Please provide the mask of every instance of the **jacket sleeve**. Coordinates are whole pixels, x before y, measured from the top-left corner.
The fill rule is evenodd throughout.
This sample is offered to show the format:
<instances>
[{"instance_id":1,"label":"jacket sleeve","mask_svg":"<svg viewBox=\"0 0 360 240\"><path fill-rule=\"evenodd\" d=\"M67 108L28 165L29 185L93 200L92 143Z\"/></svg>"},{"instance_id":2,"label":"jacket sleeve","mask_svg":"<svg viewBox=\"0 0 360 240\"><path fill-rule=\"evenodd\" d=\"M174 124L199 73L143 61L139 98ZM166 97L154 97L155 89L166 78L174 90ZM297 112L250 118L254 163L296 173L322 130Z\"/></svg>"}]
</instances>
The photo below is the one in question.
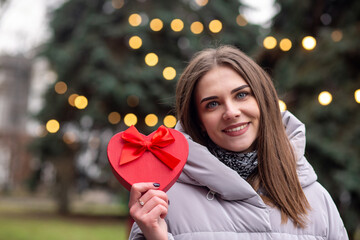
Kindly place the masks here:
<instances>
[{"instance_id":1,"label":"jacket sleeve","mask_svg":"<svg viewBox=\"0 0 360 240\"><path fill-rule=\"evenodd\" d=\"M337 208L329 193L325 190L325 198L328 215L328 240L348 240L349 238L346 230L344 225Z\"/></svg>"},{"instance_id":2,"label":"jacket sleeve","mask_svg":"<svg viewBox=\"0 0 360 240\"><path fill-rule=\"evenodd\" d=\"M136 223L136 221L133 225L129 236L129 240L144 240L146 239L142 232L141 231L141 230ZM168 233L168 240L174 240L174 238L171 233Z\"/></svg>"}]
</instances>

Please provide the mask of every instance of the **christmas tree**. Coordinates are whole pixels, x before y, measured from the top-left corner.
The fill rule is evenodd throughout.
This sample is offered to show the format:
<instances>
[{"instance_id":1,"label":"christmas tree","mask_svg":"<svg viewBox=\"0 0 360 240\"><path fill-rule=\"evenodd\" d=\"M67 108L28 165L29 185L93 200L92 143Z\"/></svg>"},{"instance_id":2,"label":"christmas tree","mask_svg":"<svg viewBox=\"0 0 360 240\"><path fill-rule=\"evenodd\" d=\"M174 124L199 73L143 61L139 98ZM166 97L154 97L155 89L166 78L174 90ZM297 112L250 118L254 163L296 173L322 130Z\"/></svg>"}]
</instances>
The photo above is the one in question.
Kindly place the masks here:
<instances>
[{"instance_id":1,"label":"christmas tree","mask_svg":"<svg viewBox=\"0 0 360 240\"><path fill-rule=\"evenodd\" d=\"M47 58L57 75L57 80L48 90L45 95L45 105L36 117L47 127L48 133L34 142L33 147L41 154L43 159L52 161L58 170L59 194L57 198L61 200L61 212L68 212L67 191L72 185L75 174L85 176L95 181L106 182L111 176L106 157L106 145L112 135L119 131L125 130L129 125L136 125L140 132L148 134L163 124L168 127L173 127L176 122L173 111L176 80L190 57L197 51L206 47L228 44L234 45L251 54L257 46L253 43L258 34L259 27L247 23L243 16L239 14L240 2L236 0L202 0L174 1L72 0L67 2L53 13L53 18L51 22L52 37L44 47L41 54ZM84 154L93 160L85 159Z\"/></svg>"},{"instance_id":2,"label":"christmas tree","mask_svg":"<svg viewBox=\"0 0 360 240\"><path fill-rule=\"evenodd\" d=\"M359 66L360 58L359 31L360 1L276 1L281 11L275 16L270 32L264 40L264 49L259 51L258 60L264 68L269 69L281 97L288 109L306 124L307 134L307 141L306 156L317 172L319 181L329 191L337 205L347 228L351 236L360 222L360 173L360 89L360 75Z\"/></svg>"}]
</instances>

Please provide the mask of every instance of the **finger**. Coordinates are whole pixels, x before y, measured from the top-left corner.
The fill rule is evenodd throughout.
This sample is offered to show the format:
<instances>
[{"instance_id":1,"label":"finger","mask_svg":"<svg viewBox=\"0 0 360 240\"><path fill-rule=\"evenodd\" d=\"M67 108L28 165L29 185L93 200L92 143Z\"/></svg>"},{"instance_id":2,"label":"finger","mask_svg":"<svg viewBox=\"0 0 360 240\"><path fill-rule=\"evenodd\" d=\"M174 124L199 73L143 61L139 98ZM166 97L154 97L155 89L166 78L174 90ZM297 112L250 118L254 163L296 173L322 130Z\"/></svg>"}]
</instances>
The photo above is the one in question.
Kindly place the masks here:
<instances>
[{"instance_id":1,"label":"finger","mask_svg":"<svg viewBox=\"0 0 360 240\"><path fill-rule=\"evenodd\" d=\"M145 203L147 202L154 197L158 197L159 198L164 200L162 201L168 202L168 197L166 193L164 191L160 190L149 189L148 191L144 193L141 197L141 200Z\"/></svg>"},{"instance_id":2,"label":"finger","mask_svg":"<svg viewBox=\"0 0 360 240\"><path fill-rule=\"evenodd\" d=\"M151 210L147 215L150 219L157 219L159 217L163 219L164 219L167 214L168 210L168 208L160 204L161 205L158 205Z\"/></svg>"},{"instance_id":3,"label":"finger","mask_svg":"<svg viewBox=\"0 0 360 240\"><path fill-rule=\"evenodd\" d=\"M156 184L149 182L145 182L147 183L137 183L133 184L130 191L129 208L137 202L142 195L150 189L156 189L160 186L157 184Z\"/></svg>"},{"instance_id":4,"label":"finger","mask_svg":"<svg viewBox=\"0 0 360 240\"><path fill-rule=\"evenodd\" d=\"M157 196L153 196L152 198L147 201L145 205L141 208L140 212L145 213L143 214L148 214L150 212L159 205L161 205L165 207L166 208L168 208L168 204L167 201Z\"/></svg>"}]
</instances>

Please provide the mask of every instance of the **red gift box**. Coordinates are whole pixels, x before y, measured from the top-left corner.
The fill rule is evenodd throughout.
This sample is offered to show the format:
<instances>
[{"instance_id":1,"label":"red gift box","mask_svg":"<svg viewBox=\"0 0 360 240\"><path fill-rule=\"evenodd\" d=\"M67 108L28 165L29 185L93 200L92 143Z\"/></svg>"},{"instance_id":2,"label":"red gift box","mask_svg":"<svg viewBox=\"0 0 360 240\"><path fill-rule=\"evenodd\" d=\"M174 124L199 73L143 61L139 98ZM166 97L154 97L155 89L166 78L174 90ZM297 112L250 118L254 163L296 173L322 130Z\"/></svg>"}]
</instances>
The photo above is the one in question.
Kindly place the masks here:
<instances>
[{"instance_id":1,"label":"red gift box","mask_svg":"<svg viewBox=\"0 0 360 240\"><path fill-rule=\"evenodd\" d=\"M188 143L183 134L176 130L161 126L154 132L147 136L139 133L135 127L131 126L130 128L113 136L109 141L107 151L108 159L114 174L118 180L126 189L130 190L132 184L140 182L151 182L160 184L159 190L166 191L175 183L183 169L188 156Z\"/></svg>"}]
</instances>

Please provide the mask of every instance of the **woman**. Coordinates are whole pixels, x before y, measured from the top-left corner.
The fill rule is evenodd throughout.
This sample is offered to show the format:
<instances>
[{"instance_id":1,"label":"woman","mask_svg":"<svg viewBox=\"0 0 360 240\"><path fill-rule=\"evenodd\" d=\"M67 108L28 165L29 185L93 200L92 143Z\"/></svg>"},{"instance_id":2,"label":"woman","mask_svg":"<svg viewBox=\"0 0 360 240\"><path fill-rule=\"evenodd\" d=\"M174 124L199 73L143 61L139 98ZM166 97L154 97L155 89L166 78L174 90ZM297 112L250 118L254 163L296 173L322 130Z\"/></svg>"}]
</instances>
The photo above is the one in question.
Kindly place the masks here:
<instances>
[{"instance_id":1,"label":"woman","mask_svg":"<svg viewBox=\"0 0 360 240\"><path fill-rule=\"evenodd\" d=\"M305 139L304 125L288 112L280 113L277 94L269 77L256 63L239 50L230 46L224 46L217 49L207 49L197 54L185 69L178 82L176 93L176 109L179 122L175 128L182 132L189 141L189 157L182 173L176 184L167 193L157 190L158 184L142 183L134 184L131 190L129 206L131 216L136 220L129 239L322 239L348 239L347 234L335 205L327 191L316 181L317 176L304 157Z\"/></svg>"}]
</instances>

